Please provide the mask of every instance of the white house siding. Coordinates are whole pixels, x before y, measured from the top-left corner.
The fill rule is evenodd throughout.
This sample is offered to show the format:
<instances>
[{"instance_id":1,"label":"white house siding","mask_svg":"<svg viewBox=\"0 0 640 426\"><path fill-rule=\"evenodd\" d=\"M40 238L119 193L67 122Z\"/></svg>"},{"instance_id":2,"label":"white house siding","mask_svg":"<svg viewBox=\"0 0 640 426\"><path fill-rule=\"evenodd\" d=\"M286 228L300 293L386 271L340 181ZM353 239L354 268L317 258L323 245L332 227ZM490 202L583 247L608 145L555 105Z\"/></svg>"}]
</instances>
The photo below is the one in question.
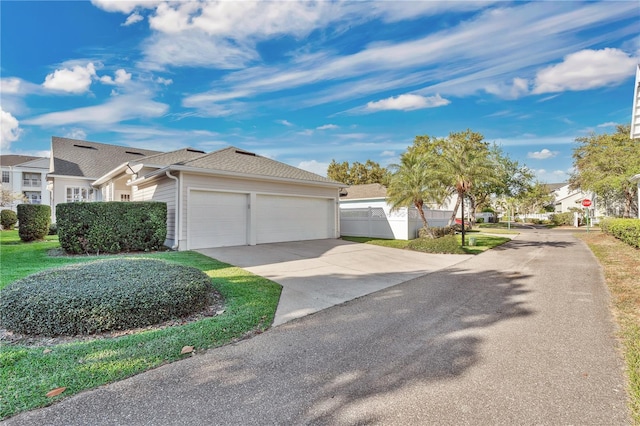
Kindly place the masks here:
<instances>
[{"instance_id":1,"label":"white house siding","mask_svg":"<svg viewBox=\"0 0 640 426\"><path fill-rule=\"evenodd\" d=\"M132 197L131 201L152 201L165 202L167 205L167 235L165 245L172 247L175 243L175 216L176 212L175 199L175 194L176 186L174 181L164 177L163 179L154 181L150 184L144 185L138 185L132 192Z\"/></svg>"},{"instance_id":2,"label":"white house siding","mask_svg":"<svg viewBox=\"0 0 640 426\"><path fill-rule=\"evenodd\" d=\"M187 249L189 207L189 192L200 190L222 192L231 192L247 194L249 206L258 206L256 199L258 195L280 195L324 198L328 200L333 200L334 210L333 238L339 238L339 214L337 206L337 201L339 193L337 188L326 187L285 182L275 182L257 179L239 178L233 178L193 174L182 172L181 177L180 206L181 214L179 218L180 223L179 236L180 234L179 249L183 250ZM251 224L256 224L257 217L256 212L250 211L248 230L248 245L256 244L256 227Z\"/></svg>"},{"instance_id":3,"label":"white house siding","mask_svg":"<svg viewBox=\"0 0 640 426\"><path fill-rule=\"evenodd\" d=\"M58 204L67 202L67 187L78 187L86 189L88 191L93 191L94 197L91 201L102 201L102 192L98 189L92 187L91 184L95 179L87 178L77 178L49 177L48 180L54 182L51 201L52 215L52 219L55 223L55 207Z\"/></svg>"}]
</instances>

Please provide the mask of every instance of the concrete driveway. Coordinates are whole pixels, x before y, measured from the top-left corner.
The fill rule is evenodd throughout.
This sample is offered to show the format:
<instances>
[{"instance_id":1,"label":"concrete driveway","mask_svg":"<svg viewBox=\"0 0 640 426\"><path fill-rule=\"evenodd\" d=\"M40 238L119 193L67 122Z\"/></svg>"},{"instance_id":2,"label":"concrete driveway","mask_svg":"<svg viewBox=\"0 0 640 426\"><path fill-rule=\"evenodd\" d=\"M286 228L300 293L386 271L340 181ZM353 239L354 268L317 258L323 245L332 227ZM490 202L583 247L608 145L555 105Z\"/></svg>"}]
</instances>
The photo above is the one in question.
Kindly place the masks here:
<instances>
[{"instance_id":1,"label":"concrete driveway","mask_svg":"<svg viewBox=\"0 0 640 426\"><path fill-rule=\"evenodd\" d=\"M281 284L283 288L273 325L278 325L412 279L456 264L469 259L472 255L459 255L429 254L365 244L348 242L338 239L319 240L232 247L202 249L197 251L223 262L237 266Z\"/></svg>"}]
</instances>

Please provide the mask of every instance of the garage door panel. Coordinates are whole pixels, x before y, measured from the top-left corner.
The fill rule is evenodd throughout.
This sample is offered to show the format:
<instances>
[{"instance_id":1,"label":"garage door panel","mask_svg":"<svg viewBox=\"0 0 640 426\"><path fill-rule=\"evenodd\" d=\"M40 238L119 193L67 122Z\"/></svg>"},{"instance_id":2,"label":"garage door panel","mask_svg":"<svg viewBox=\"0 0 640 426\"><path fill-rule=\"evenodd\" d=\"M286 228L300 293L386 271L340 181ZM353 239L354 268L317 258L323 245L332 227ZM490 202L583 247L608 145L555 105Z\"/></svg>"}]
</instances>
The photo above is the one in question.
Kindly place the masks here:
<instances>
[{"instance_id":1,"label":"garage door panel","mask_svg":"<svg viewBox=\"0 0 640 426\"><path fill-rule=\"evenodd\" d=\"M247 194L204 191L191 191L189 201L188 241L190 249L211 247L234 246L247 244Z\"/></svg>"},{"instance_id":2,"label":"garage door panel","mask_svg":"<svg viewBox=\"0 0 640 426\"><path fill-rule=\"evenodd\" d=\"M256 201L257 206L256 219L256 244L267 243L332 238L335 234L334 230L335 224L335 205L333 200L317 198L281 196L269 195L258 195Z\"/></svg>"}]
</instances>

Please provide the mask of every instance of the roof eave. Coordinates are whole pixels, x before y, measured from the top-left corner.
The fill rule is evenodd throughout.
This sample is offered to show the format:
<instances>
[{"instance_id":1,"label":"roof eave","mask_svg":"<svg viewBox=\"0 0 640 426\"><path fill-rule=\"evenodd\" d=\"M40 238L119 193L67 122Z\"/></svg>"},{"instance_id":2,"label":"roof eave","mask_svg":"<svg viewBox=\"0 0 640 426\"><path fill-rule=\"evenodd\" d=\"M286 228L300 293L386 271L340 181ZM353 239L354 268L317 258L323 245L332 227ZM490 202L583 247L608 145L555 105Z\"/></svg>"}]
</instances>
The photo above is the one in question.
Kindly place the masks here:
<instances>
[{"instance_id":1,"label":"roof eave","mask_svg":"<svg viewBox=\"0 0 640 426\"><path fill-rule=\"evenodd\" d=\"M232 177L244 179L254 179L258 178L263 180L267 180L277 182L281 182L303 184L318 186L338 188L345 188L349 186L347 185L339 183L303 180L290 178L286 178L263 175L248 174L235 172L208 169L179 165L173 165L157 170L130 182L129 185L137 185L141 183L163 175L168 171L190 172L195 173L215 176Z\"/></svg>"}]
</instances>

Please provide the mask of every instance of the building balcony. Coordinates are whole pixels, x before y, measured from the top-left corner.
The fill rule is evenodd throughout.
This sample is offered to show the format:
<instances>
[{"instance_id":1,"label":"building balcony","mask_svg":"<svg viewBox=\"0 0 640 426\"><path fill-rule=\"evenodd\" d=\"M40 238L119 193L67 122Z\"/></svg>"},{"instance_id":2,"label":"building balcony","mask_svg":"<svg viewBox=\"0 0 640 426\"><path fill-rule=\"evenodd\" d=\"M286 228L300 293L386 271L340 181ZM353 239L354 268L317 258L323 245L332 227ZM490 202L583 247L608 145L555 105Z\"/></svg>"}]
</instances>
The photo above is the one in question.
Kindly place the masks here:
<instances>
[{"instance_id":1,"label":"building balcony","mask_svg":"<svg viewBox=\"0 0 640 426\"><path fill-rule=\"evenodd\" d=\"M22 183L23 189L24 187L33 188L40 188L43 182L39 179L23 179Z\"/></svg>"}]
</instances>

